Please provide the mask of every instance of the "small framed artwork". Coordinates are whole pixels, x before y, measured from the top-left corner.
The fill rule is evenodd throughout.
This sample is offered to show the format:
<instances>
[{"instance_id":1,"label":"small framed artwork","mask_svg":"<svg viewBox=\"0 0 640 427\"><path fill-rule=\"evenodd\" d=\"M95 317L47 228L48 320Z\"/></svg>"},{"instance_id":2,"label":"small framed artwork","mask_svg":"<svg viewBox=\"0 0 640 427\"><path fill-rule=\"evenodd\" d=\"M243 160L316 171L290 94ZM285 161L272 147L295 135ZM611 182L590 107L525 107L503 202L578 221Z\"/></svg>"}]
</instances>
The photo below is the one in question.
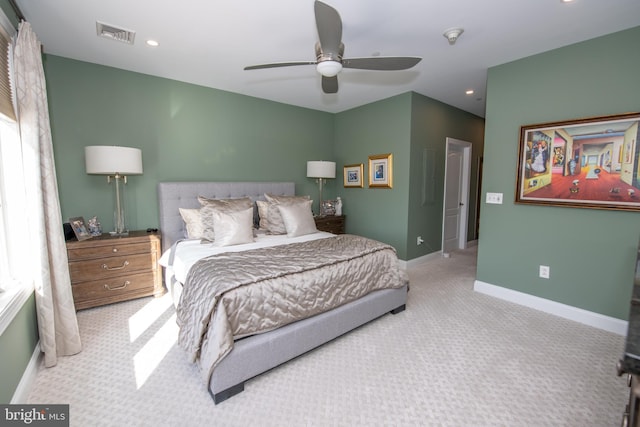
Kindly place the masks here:
<instances>
[{"instance_id":1,"label":"small framed artwork","mask_svg":"<svg viewBox=\"0 0 640 427\"><path fill-rule=\"evenodd\" d=\"M571 120L522 126L520 132L515 203L569 207L640 211L640 148L637 143L640 132L640 113L626 113L615 115Z\"/></svg>"},{"instance_id":2,"label":"small framed artwork","mask_svg":"<svg viewBox=\"0 0 640 427\"><path fill-rule=\"evenodd\" d=\"M363 177L362 179L363 171L363 165L361 162L360 164L344 165L344 176L343 180L344 184L344 187L356 187L363 188Z\"/></svg>"},{"instance_id":3,"label":"small framed artwork","mask_svg":"<svg viewBox=\"0 0 640 427\"><path fill-rule=\"evenodd\" d=\"M375 155L369 156L369 187L378 188L392 188L392 179L393 175L392 170L392 154L388 153L389 154Z\"/></svg>"},{"instance_id":4,"label":"small framed artwork","mask_svg":"<svg viewBox=\"0 0 640 427\"><path fill-rule=\"evenodd\" d=\"M320 216L334 216L336 213L336 200L323 200L320 209Z\"/></svg>"},{"instance_id":5,"label":"small framed artwork","mask_svg":"<svg viewBox=\"0 0 640 427\"><path fill-rule=\"evenodd\" d=\"M92 237L88 230L83 217L75 217L73 218L69 218L69 222L71 226L78 241L86 240Z\"/></svg>"}]
</instances>

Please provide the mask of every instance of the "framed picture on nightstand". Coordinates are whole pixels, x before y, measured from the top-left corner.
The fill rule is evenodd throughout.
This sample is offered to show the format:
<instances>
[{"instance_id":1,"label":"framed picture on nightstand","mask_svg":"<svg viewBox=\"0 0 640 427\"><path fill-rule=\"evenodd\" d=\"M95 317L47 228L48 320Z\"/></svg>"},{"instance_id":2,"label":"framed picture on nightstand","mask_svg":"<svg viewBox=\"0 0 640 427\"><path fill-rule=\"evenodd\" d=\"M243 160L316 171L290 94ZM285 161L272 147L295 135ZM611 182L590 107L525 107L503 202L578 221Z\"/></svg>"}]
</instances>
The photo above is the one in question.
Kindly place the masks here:
<instances>
[{"instance_id":1,"label":"framed picture on nightstand","mask_svg":"<svg viewBox=\"0 0 640 427\"><path fill-rule=\"evenodd\" d=\"M86 240L92 237L88 230L83 217L72 217L74 218L69 218L69 222L71 226L78 241Z\"/></svg>"}]
</instances>

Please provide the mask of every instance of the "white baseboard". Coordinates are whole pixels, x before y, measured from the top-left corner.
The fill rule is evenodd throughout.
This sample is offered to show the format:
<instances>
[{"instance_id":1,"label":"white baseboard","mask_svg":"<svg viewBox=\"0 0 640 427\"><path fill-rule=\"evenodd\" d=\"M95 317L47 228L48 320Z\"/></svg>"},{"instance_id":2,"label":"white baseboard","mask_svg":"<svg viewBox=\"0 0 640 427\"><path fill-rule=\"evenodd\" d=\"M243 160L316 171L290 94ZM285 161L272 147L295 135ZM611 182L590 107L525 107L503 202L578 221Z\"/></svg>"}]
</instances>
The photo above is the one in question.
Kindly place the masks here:
<instances>
[{"instance_id":1,"label":"white baseboard","mask_svg":"<svg viewBox=\"0 0 640 427\"><path fill-rule=\"evenodd\" d=\"M35 347L34 351L18 385L11 400L10 404L15 404L26 403L30 391L38 373L42 353L38 342Z\"/></svg>"},{"instance_id":2,"label":"white baseboard","mask_svg":"<svg viewBox=\"0 0 640 427\"><path fill-rule=\"evenodd\" d=\"M413 267L416 265L426 261L442 257L442 251L436 251L420 257L412 259L408 261L399 260L399 264L401 268L407 270L405 269Z\"/></svg>"},{"instance_id":3,"label":"white baseboard","mask_svg":"<svg viewBox=\"0 0 640 427\"><path fill-rule=\"evenodd\" d=\"M623 336L627 335L628 322L623 320L607 316L542 298L528 294L476 280L474 284L474 291L548 313L604 330Z\"/></svg>"}]
</instances>

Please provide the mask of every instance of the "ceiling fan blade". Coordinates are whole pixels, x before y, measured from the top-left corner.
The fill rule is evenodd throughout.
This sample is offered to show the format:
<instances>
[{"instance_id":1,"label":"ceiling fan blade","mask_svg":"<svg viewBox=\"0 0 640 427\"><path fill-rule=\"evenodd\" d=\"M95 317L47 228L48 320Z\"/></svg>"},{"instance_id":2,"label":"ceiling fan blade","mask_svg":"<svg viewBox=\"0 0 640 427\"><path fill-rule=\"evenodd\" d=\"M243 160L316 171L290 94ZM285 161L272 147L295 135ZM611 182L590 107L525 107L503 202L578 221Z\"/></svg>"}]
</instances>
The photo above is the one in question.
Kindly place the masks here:
<instances>
[{"instance_id":1,"label":"ceiling fan blade","mask_svg":"<svg viewBox=\"0 0 640 427\"><path fill-rule=\"evenodd\" d=\"M329 77L322 76L322 88L324 93L330 94L337 93L338 91L338 80L337 76Z\"/></svg>"},{"instance_id":2,"label":"ceiling fan blade","mask_svg":"<svg viewBox=\"0 0 640 427\"><path fill-rule=\"evenodd\" d=\"M372 70L403 70L411 68L421 61L422 58L416 57L371 57L367 58L351 58L342 60L342 64L344 68L348 68Z\"/></svg>"},{"instance_id":3,"label":"ceiling fan blade","mask_svg":"<svg viewBox=\"0 0 640 427\"><path fill-rule=\"evenodd\" d=\"M333 54L338 55L342 36L342 22L339 14L335 9L328 5L317 0L316 0L314 5L316 20L316 24L322 52L325 54Z\"/></svg>"},{"instance_id":4,"label":"ceiling fan blade","mask_svg":"<svg viewBox=\"0 0 640 427\"><path fill-rule=\"evenodd\" d=\"M300 61L296 62L285 62L266 64L257 65L249 66L245 67L244 70L250 70L270 68L285 67L291 66L308 65L315 65L317 61Z\"/></svg>"}]
</instances>

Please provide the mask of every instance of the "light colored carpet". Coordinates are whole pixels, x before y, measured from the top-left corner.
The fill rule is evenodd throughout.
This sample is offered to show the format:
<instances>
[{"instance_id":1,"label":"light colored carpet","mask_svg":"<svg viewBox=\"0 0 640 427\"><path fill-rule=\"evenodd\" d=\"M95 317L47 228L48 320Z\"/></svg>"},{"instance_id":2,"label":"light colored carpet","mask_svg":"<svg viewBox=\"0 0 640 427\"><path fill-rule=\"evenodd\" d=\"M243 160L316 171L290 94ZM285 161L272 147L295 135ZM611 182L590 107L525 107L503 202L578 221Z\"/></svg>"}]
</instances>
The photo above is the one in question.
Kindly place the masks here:
<instances>
[{"instance_id":1,"label":"light colored carpet","mask_svg":"<svg viewBox=\"0 0 640 427\"><path fill-rule=\"evenodd\" d=\"M406 311L395 316L387 315L246 383L245 391L215 407L196 370L176 345L175 314L168 298L142 299L78 312L84 350L80 355L62 358L55 368L41 368L29 397L29 403L70 403L71 426L317 426L394 425L451 426L619 426L628 392L624 379L616 376L615 365L624 348L623 337L473 292L476 253L474 248L443 258L433 259L409 270L412 286Z\"/></svg>"}]
</instances>

